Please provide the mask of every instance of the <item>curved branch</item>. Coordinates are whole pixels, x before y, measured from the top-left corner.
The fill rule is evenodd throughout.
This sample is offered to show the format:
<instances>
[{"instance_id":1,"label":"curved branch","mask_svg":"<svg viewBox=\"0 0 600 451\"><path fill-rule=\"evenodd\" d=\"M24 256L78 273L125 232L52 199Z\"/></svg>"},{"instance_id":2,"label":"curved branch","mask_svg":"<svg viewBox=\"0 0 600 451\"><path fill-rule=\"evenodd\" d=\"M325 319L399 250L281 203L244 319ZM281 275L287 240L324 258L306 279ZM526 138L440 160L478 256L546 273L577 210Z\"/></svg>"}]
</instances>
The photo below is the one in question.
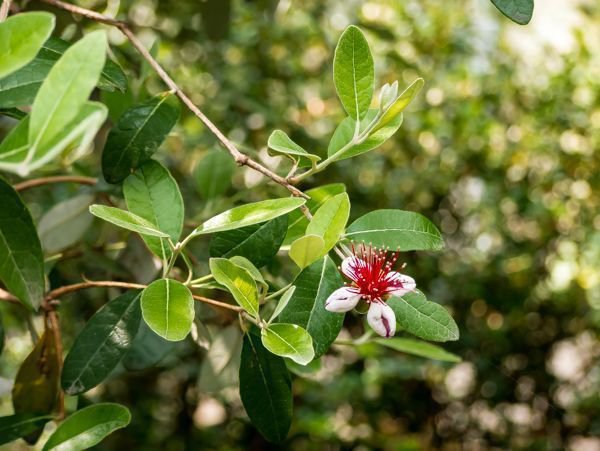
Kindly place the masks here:
<instances>
[{"instance_id":1,"label":"curved branch","mask_svg":"<svg viewBox=\"0 0 600 451\"><path fill-rule=\"evenodd\" d=\"M17 191L23 191L33 187L49 184L60 183L73 183L85 185L94 185L97 183L98 179L92 177L78 176L73 176L65 175L63 176L55 176L38 178L25 181L14 185L14 189Z\"/></svg>"}]
</instances>

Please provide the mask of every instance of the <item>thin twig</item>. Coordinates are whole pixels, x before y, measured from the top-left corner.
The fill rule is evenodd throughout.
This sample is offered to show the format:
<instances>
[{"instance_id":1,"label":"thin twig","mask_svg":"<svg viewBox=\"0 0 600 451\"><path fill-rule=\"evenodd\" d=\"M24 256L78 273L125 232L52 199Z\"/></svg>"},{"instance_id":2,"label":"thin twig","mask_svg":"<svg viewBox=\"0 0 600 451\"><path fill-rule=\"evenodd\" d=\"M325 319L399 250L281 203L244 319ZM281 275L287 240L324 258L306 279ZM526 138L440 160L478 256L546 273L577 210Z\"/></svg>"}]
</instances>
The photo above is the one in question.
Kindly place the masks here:
<instances>
[{"instance_id":1,"label":"thin twig","mask_svg":"<svg viewBox=\"0 0 600 451\"><path fill-rule=\"evenodd\" d=\"M62 176L55 176L38 178L25 181L14 185L15 191L23 191L33 187L50 184L59 183L73 183L85 185L94 185L97 183L98 179L92 177L78 176L73 176L66 175Z\"/></svg>"},{"instance_id":2,"label":"thin twig","mask_svg":"<svg viewBox=\"0 0 600 451\"><path fill-rule=\"evenodd\" d=\"M192 101L179 87L130 29L127 23L93 11L57 0L41 0L46 3L56 7L101 23L113 26L119 29L171 90L187 107L210 131L230 154L238 165L245 165L259 172L268 177L291 192L294 196L308 198L302 191L295 187L284 178L254 160L239 150L216 126Z\"/></svg>"},{"instance_id":3,"label":"thin twig","mask_svg":"<svg viewBox=\"0 0 600 451\"><path fill-rule=\"evenodd\" d=\"M49 306L45 313L46 319L46 330L53 334L53 336L56 348L56 354L57 366L59 369L58 379L60 379L63 363L63 353L61 333L60 325L58 320L58 316L53 306ZM63 389L59 387L58 392L58 416L57 420L60 421L65 418L65 402Z\"/></svg>"},{"instance_id":4,"label":"thin twig","mask_svg":"<svg viewBox=\"0 0 600 451\"><path fill-rule=\"evenodd\" d=\"M3 0L2 4L0 7L0 22L4 21L7 17L11 6L11 0Z\"/></svg>"}]
</instances>

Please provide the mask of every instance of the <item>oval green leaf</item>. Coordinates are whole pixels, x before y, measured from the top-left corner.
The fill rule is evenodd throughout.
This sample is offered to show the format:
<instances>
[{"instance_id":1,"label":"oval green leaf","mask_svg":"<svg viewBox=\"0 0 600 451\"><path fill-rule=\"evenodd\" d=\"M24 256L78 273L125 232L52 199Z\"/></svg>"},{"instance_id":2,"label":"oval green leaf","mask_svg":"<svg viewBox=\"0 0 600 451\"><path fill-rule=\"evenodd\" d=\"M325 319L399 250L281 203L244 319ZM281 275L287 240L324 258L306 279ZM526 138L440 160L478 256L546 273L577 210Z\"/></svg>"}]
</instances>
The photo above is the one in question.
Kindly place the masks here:
<instances>
[{"instance_id":1,"label":"oval green leaf","mask_svg":"<svg viewBox=\"0 0 600 451\"><path fill-rule=\"evenodd\" d=\"M195 314L192 294L186 286L175 280L169 279L160 279L152 283L143 290L141 297L141 307L144 320L151 329L162 338L171 341L181 341L190 333Z\"/></svg>"},{"instance_id":2,"label":"oval green leaf","mask_svg":"<svg viewBox=\"0 0 600 451\"><path fill-rule=\"evenodd\" d=\"M459 331L458 327L453 319L445 308L439 304L427 301L426 297L418 290L400 297L393 296L388 300L388 304L394 311L398 325L405 331L423 339L432 341L441 342L458 340L459 336Z\"/></svg>"},{"instance_id":3,"label":"oval green leaf","mask_svg":"<svg viewBox=\"0 0 600 451\"><path fill-rule=\"evenodd\" d=\"M444 246L444 242L440 232L428 219L417 213L399 210L385 209L371 212L359 218L348 227L344 237L349 240L368 243L378 247L388 247L393 250L407 251L412 250L441 250Z\"/></svg>"},{"instance_id":4,"label":"oval green leaf","mask_svg":"<svg viewBox=\"0 0 600 451\"><path fill-rule=\"evenodd\" d=\"M321 160L320 156L309 153L296 143L284 132L280 130L274 130L268 138L269 155L282 155L287 156L298 162L299 160L299 166L302 167L310 166L315 163Z\"/></svg>"},{"instance_id":5,"label":"oval green leaf","mask_svg":"<svg viewBox=\"0 0 600 451\"><path fill-rule=\"evenodd\" d=\"M56 430L50 437L43 448L43 451L61 451L84 450L90 448L99 443L107 436L116 430L126 427L130 423L131 415L128 409L121 405L114 403L102 403L89 406L72 414L64 421L60 424Z\"/></svg>"},{"instance_id":6,"label":"oval green leaf","mask_svg":"<svg viewBox=\"0 0 600 451\"><path fill-rule=\"evenodd\" d=\"M377 343L381 345L401 352L435 360L456 363L462 360L460 356L451 353L438 346L422 341L413 339L393 337L394 338L377 339L373 340Z\"/></svg>"},{"instance_id":7,"label":"oval green leaf","mask_svg":"<svg viewBox=\"0 0 600 451\"><path fill-rule=\"evenodd\" d=\"M120 227L139 233L143 235L148 235L157 237L168 238L169 235L156 229L155 225L144 219L128 211L113 207L100 205L95 204L89 207L90 213L102 219Z\"/></svg>"},{"instance_id":8,"label":"oval green leaf","mask_svg":"<svg viewBox=\"0 0 600 451\"><path fill-rule=\"evenodd\" d=\"M55 19L52 14L44 12L28 12L13 16L0 23L0 78L4 77L26 65L33 59L46 39L50 36L55 24Z\"/></svg>"},{"instance_id":9,"label":"oval green leaf","mask_svg":"<svg viewBox=\"0 0 600 451\"><path fill-rule=\"evenodd\" d=\"M245 269L224 258L211 258L209 264L211 272L217 282L225 286L231 293L238 304L246 311L255 317L259 316L259 305L257 285L251 274Z\"/></svg>"},{"instance_id":10,"label":"oval green leaf","mask_svg":"<svg viewBox=\"0 0 600 451\"><path fill-rule=\"evenodd\" d=\"M525 25L529 23L532 17L534 8L534 0L491 0L494 5L503 14L514 22L521 25Z\"/></svg>"},{"instance_id":11,"label":"oval green leaf","mask_svg":"<svg viewBox=\"0 0 600 451\"><path fill-rule=\"evenodd\" d=\"M234 160L225 152L221 150L211 150L199 161L194 172L194 176L196 181L196 188L199 194L205 199L210 200L224 194L231 185L231 180L236 168Z\"/></svg>"},{"instance_id":12,"label":"oval green leaf","mask_svg":"<svg viewBox=\"0 0 600 451\"><path fill-rule=\"evenodd\" d=\"M4 180L0 178L0 238L0 279L9 291L13 294L25 305L34 310L38 308L41 302L45 288L44 271L44 262L40 242L30 213L13 187Z\"/></svg>"},{"instance_id":13,"label":"oval green leaf","mask_svg":"<svg viewBox=\"0 0 600 451\"><path fill-rule=\"evenodd\" d=\"M289 251L290 258L302 269L308 266L317 260L327 252L324 252L325 243L323 237L316 235L306 235L299 238L291 244Z\"/></svg>"},{"instance_id":14,"label":"oval green leaf","mask_svg":"<svg viewBox=\"0 0 600 451\"><path fill-rule=\"evenodd\" d=\"M306 365L313 360L315 354L310 334L303 328L295 324L276 323L278 324L272 324L261 330L261 339L264 346L271 352L282 357L286 357L301 365Z\"/></svg>"},{"instance_id":15,"label":"oval green leaf","mask_svg":"<svg viewBox=\"0 0 600 451\"><path fill-rule=\"evenodd\" d=\"M84 328L76 338L70 350L65 359L61 379L61 385L67 394L74 395L85 392L99 384L109 376L126 352L131 346L139 327L141 316L139 300L139 291L130 291L109 302L91 317Z\"/></svg>"},{"instance_id":16,"label":"oval green leaf","mask_svg":"<svg viewBox=\"0 0 600 451\"><path fill-rule=\"evenodd\" d=\"M128 210L151 223L159 230L165 232L175 244L179 240L183 226L184 216L184 204L178 185L168 170L156 161L150 159L124 180L123 191ZM151 236L142 236L144 240L153 253L163 259L171 257L171 248L166 240Z\"/></svg>"},{"instance_id":17,"label":"oval green leaf","mask_svg":"<svg viewBox=\"0 0 600 451\"><path fill-rule=\"evenodd\" d=\"M342 327L344 319L344 314L330 312L325 309L325 302L331 293L342 286L344 282L334 262L326 255L302 271L297 277L294 282L296 289L287 306L279 316L280 321L287 323L296 324L306 329L312 337L316 359L325 353L338 335Z\"/></svg>"},{"instance_id":18,"label":"oval green leaf","mask_svg":"<svg viewBox=\"0 0 600 451\"><path fill-rule=\"evenodd\" d=\"M350 117L355 120L362 119L369 108L372 98L374 86L374 67L373 60L368 43L360 29L355 26L349 26L340 37L335 52L333 73L336 90L344 108Z\"/></svg>"},{"instance_id":19,"label":"oval green leaf","mask_svg":"<svg viewBox=\"0 0 600 451\"><path fill-rule=\"evenodd\" d=\"M208 220L194 230L193 234L197 235L232 230L264 222L283 215L303 205L306 200L296 197L273 199L243 205L226 211Z\"/></svg>"},{"instance_id":20,"label":"oval green leaf","mask_svg":"<svg viewBox=\"0 0 600 451\"><path fill-rule=\"evenodd\" d=\"M151 99L126 111L109 133L102 156L102 171L107 182L114 184L120 183L136 168L148 161L165 139L178 120L180 111L179 103L173 95L165 93Z\"/></svg>"},{"instance_id":21,"label":"oval green leaf","mask_svg":"<svg viewBox=\"0 0 600 451\"><path fill-rule=\"evenodd\" d=\"M350 201L347 193L341 193L327 200L316 212L307 227L306 231L307 235L317 235L322 237L324 242L321 256L328 252L336 245L343 233L350 214Z\"/></svg>"},{"instance_id":22,"label":"oval green leaf","mask_svg":"<svg viewBox=\"0 0 600 451\"><path fill-rule=\"evenodd\" d=\"M252 330L244 336L239 373L239 380L240 396L245 409L252 423L267 440L278 443L285 439L291 425L293 404L291 384L291 378L284 359L271 353L264 347L258 334Z\"/></svg>"}]
</instances>

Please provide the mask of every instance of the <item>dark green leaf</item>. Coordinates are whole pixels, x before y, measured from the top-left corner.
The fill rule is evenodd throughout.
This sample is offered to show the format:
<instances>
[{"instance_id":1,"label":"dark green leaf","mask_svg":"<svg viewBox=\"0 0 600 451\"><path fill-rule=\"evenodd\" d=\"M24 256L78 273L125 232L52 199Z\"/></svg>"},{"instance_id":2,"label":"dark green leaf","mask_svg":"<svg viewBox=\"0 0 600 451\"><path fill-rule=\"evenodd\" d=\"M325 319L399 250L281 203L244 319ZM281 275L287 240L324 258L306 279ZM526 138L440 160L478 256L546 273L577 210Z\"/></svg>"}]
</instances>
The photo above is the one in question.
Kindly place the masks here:
<instances>
[{"instance_id":1,"label":"dark green leaf","mask_svg":"<svg viewBox=\"0 0 600 451\"><path fill-rule=\"evenodd\" d=\"M172 95L165 93L149 100L126 111L108 135L102 157L102 168L105 179L110 183L116 184L121 182L135 169L148 161L165 139L179 118L179 103Z\"/></svg>"},{"instance_id":2,"label":"dark green leaf","mask_svg":"<svg viewBox=\"0 0 600 451\"><path fill-rule=\"evenodd\" d=\"M345 238L353 241L369 243L377 247L388 247L393 250L407 251L412 250L438 250L444 247L443 239L438 229L425 217L417 213L399 210L385 209L370 212L354 221L346 230Z\"/></svg>"},{"instance_id":3,"label":"dark green leaf","mask_svg":"<svg viewBox=\"0 0 600 451\"><path fill-rule=\"evenodd\" d=\"M28 210L15 190L4 179L0 178L0 238L0 278L9 291L17 297L26 305L35 310L39 307L43 296L45 285L43 263L43 257L40 242L30 214Z\"/></svg>"},{"instance_id":4,"label":"dark green leaf","mask_svg":"<svg viewBox=\"0 0 600 451\"><path fill-rule=\"evenodd\" d=\"M242 228L223 232L216 233L212 238L210 244L210 253L211 257L221 257L228 258L234 256L243 256L259 267L263 266L269 262L277 253L287 232L288 222L287 216L283 215L264 223L257 224Z\"/></svg>"},{"instance_id":5,"label":"dark green leaf","mask_svg":"<svg viewBox=\"0 0 600 451\"><path fill-rule=\"evenodd\" d=\"M513 21L521 25L525 25L529 23L532 17L534 8L534 0L491 0L494 5L507 17Z\"/></svg>"},{"instance_id":6,"label":"dark green leaf","mask_svg":"<svg viewBox=\"0 0 600 451\"><path fill-rule=\"evenodd\" d=\"M0 445L1 445L11 442L20 438L26 437L42 429L46 423L52 419L52 416L41 416L36 413L23 413L9 416L0 417Z\"/></svg>"},{"instance_id":7,"label":"dark green leaf","mask_svg":"<svg viewBox=\"0 0 600 451\"><path fill-rule=\"evenodd\" d=\"M342 286L344 282L335 264L329 257L325 256L302 271L294 281L296 289L287 306L279 316L281 322L296 324L306 329L312 337L316 359L325 353L338 335L342 327L344 319L344 314L330 312L325 309L325 302L331 293Z\"/></svg>"},{"instance_id":8,"label":"dark green leaf","mask_svg":"<svg viewBox=\"0 0 600 451\"><path fill-rule=\"evenodd\" d=\"M244 336L239 376L240 384L240 395L245 409L253 424L266 439L273 442L282 442L286 437L291 424L293 404L291 385L291 378L283 358L273 354L264 348L260 337L254 330Z\"/></svg>"},{"instance_id":9,"label":"dark green leaf","mask_svg":"<svg viewBox=\"0 0 600 451\"><path fill-rule=\"evenodd\" d=\"M87 407L74 413L61 423L56 430L50 437L43 448L43 451L58 450L62 451L71 450L84 450L90 448L99 443L107 436L116 430L127 426L131 419L131 415L128 409L121 405L113 403L102 403Z\"/></svg>"},{"instance_id":10,"label":"dark green leaf","mask_svg":"<svg viewBox=\"0 0 600 451\"><path fill-rule=\"evenodd\" d=\"M236 168L234 160L225 152L221 150L211 150L199 161L194 173L198 193L204 198L208 200L213 199L225 193L231 184L232 177Z\"/></svg>"},{"instance_id":11,"label":"dark green leaf","mask_svg":"<svg viewBox=\"0 0 600 451\"><path fill-rule=\"evenodd\" d=\"M429 302L421 292L416 291L400 297L393 296L388 300L388 304L394 311L398 325L406 331L420 338L427 340L441 342L458 340L459 336L459 329L455 322L446 309L442 306L433 302Z\"/></svg>"},{"instance_id":12,"label":"dark green leaf","mask_svg":"<svg viewBox=\"0 0 600 451\"><path fill-rule=\"evenodd\" d=\"M117 365L125 353L131 346L139 327L141 316L139 300L139 291L129 291L109 302L91 317L84 328L77 337L65 359L61 381L62 386L67 394L72 395L82 393L94 387L107 378Z\"/></svg>"},{"instance_id":13,"label":"dark green leaf","mask_svg":"<svg viewBox=\"0 0 600 451\"><path fill-rule=\"evenodd\" d=\"M394 338L387 338L375 339L374 341L379 344L401 352L435 360L457 363L463 360L458 356L448 352L438 346L422 341L413 339L393 337Z\"/></svg>"},{"instance_id":14,"label":"dark green leaf","mask_svg":"<svg viewBox=\"0 0 600 451\"><path fill-rule=\"evenodd\" d=\"M153 224L161 231L167 233L174 243L178 242L183 227L184 215L184 204L178 185L167 169L154 160L149 160L123 181L123 190L128 210ZM142 236L150 249L159 257L165 259L171 256L171 249L167 240L156 237Z\"/></svg>"}]
</instances>

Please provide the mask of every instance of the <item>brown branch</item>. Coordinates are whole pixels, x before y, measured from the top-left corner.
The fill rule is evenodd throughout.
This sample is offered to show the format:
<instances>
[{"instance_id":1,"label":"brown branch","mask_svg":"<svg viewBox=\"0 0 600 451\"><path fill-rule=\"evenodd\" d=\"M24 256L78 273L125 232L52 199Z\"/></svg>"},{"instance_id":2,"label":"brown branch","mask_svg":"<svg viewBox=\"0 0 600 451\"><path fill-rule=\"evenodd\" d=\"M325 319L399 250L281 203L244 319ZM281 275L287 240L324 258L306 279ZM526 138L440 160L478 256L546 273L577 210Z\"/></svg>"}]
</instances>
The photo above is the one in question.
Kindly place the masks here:
<instances>
[{"instance_id":1,"label":"brown branch","mask_svg":"<svg viewBox=\"0 0 600 451\"><path fill-rule=\"evenodd\" d=\"M7 18L9 11L11 7L11 0L3 0L2 4L0 7L0 22L4 21Z\"/></svg>"},{"instance_id":2,"label":"brown branch","mask_svg":"<svg viewBox=\"0 0 600 451\"><path fill-rule=\"evenodd\" d=\"M23 191L33 187L50 184L59 183L73 183L85 185L94 185L97 183L98 179L92 177L78 176L73 176L66 175L62 176L55 176L38 178L25 181L14 185L15 191Z\"/></svg>"},{"instance_id":3,"label":"brown branch","mask_svg":"<svg viewBox=\"0 0 600 451\"><path fill-rule=\"evenodd\" d=\"M62 372L63 362L63 351L61 333L60 325L58 320L58 316L55 310L51 307L45 311L46 323L46 331L52 333L56 348L56 354L57 366L59 369L59 379ZM57 420L62 421L65 417L65 405L64 392L60 386L58 389L58 416Z\"/></svg>"},{"instance_id":4,"label":"brown branch","mask_svg":"<svg viewBox=\"0 0 600 451\"><path fill-rule=\"evenodd\" d=\"M308 198L303 192L294 186L287 180L254 160L239 150L193 102L179 87L130 29L127 23L93 11L57 0L41 0L48 4L95 21L116 27L125 35L134 47L149 64L168 87L209 130L230 154L238 165L245 165L259 172L290 191L294 196Z\"/></svg>"}]
</instances>

